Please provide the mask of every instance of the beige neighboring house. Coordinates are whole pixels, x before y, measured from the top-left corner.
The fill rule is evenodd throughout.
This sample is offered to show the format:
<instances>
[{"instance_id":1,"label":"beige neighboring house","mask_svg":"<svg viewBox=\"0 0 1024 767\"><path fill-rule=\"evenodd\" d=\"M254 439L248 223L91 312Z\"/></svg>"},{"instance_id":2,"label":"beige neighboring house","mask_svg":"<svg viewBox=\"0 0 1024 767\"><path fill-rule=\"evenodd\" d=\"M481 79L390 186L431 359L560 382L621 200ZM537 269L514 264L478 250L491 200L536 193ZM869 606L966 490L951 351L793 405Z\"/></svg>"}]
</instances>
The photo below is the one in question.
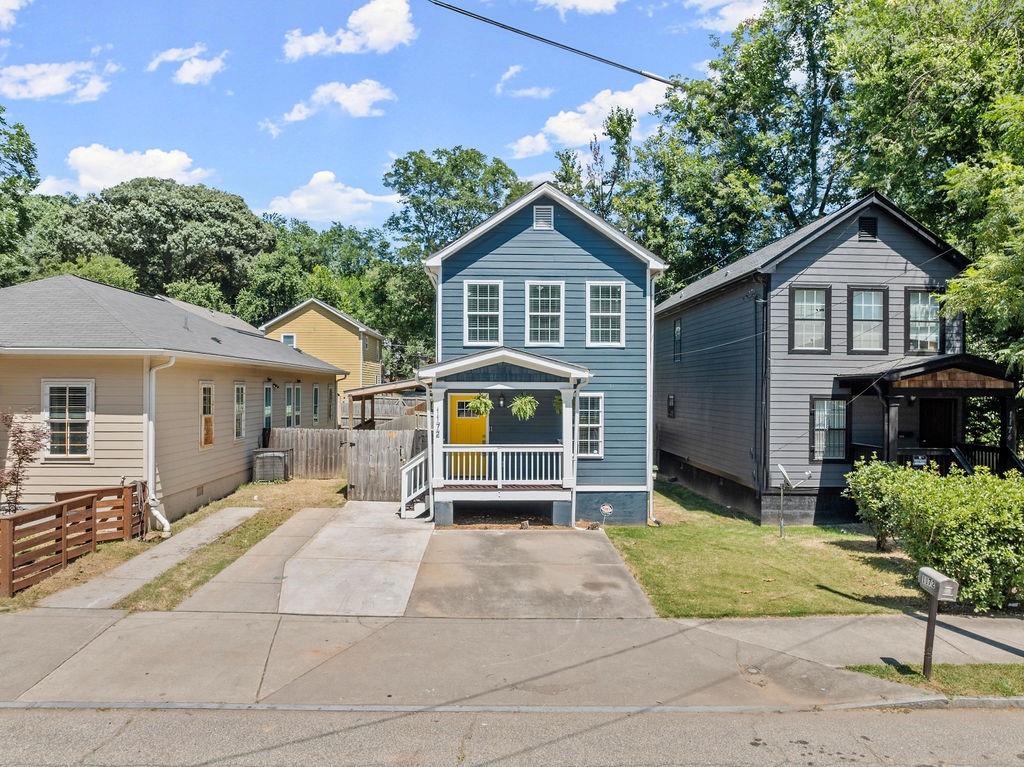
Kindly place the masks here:
<instances>
[{"instance_id":1,"label":"beige neighboring house","mask_svg":"<svg viewBox=\"0 0 1024 767\"><path fill-rule=\"evenodd\" d=\"M40 461L30 467L25 505L52 502L53 492L116 485L123 479L147 479L155 489L156 516L172 520L229 493L250 479L253 452L260 444L263 429L271 426L334 427L337 419L335 399L336 379L344 370L268 338L235 317L177 301L125 291L72 276L59 276L0 289L0 408L29 414L48 425L51 435ZM0 429L0 464L6 463L6 434Z\"/></svg>"},{"instance_id":2,"label":"beige neighboring house","mask_svg":"<svg viewBox=\"0 0 1024 767\"><path fill-rule=\"evenodd\" d=\"M260 330L270 337L352 373L346 377L339 376L337 384L339 397L351 389L380 384L382 379L381 359L383 335L347 314L315 298L311 298L297 305L261 326Z\"/></svg>"}]
</instances>

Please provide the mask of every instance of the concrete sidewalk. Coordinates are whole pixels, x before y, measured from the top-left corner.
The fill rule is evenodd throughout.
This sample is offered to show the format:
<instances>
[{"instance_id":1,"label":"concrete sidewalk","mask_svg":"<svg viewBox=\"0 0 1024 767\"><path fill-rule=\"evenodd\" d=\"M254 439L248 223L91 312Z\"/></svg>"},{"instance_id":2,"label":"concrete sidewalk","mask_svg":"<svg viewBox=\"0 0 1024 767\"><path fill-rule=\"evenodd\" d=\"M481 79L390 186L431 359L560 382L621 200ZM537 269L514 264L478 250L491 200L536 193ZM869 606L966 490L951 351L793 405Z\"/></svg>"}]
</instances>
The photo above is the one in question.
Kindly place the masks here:
<instances>
[{"instance_id":1,"label":"concrete sidewalk","mask_svg":"<svg viewBox=\"0 0 1024 767\"><path fill-rule=\"evenodd\" d=\"M632 706L732 707L743 710L782 710L834 705L872 705L921 699L925 692L835 668L841 665L889 658L919 662L925 626L914 616L790 619L769 621L575 620L486 620L410 618L358 618L201 612L141 613L123 616L118 612L39 609L0 617L0 634L13 652L0 653L0 700L93 703L235 703L481 707ZM943 618L936 646L936 662L1022 661L1024 638L1020 619ZM111 673L110 658L117 658L117 672Z\"/></svg>"},{"instance_id":2,"label":"concrete sidewalk","mask_svg":"<svg viewBox=\"0 0 1024 767\"><path fill-rule=\"evenodd\" d=\"M105 574L78 586L58 592L41 601L41 607L64 608L86 608L103 609L112 607L123 598L182 561L197 549L211 542L227 531L232 529L259 511L257 507L227 507L216 512Z\"/></svg>"}]
</instances>

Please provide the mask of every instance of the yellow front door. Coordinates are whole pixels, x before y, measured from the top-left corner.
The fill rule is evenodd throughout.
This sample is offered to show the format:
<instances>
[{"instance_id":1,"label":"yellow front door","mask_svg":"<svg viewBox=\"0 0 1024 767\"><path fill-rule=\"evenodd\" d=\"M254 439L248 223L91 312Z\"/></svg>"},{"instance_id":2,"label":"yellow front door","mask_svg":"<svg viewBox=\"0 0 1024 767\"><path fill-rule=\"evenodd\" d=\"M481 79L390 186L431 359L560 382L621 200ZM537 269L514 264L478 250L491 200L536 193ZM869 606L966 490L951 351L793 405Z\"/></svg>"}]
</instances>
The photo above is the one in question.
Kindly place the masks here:
<instances>
[{"instance_id":1,"label":"yellow front door","mask_svg":"<svg viewBox=\"0 0 1024 767\"><path fill-rule=\"evenodd\" d=\"M467 405L478 395L472 394L451 394L449 398L449 443L459 445L481 445L487 443L488 416L474 414ZM487 455L483 453L466 451L449 453L449 478L455 480L485 479L487 472Z\"/></svg>"}]
</instances>

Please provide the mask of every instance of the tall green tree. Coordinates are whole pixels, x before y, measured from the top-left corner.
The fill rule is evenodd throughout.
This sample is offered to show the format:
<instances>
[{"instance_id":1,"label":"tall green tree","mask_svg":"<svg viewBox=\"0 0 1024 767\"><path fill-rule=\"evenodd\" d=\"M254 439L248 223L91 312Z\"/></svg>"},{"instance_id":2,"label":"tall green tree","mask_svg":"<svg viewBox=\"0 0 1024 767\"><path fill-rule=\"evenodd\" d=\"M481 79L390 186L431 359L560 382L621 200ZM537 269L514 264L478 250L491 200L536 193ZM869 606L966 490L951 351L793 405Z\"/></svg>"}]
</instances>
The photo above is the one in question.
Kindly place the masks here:
<instances>
[{"instance_id":1,"label":"tall green tree","mask_svg":"<svg viewBox=\"0 0 1024 767\"><path fill-rule=\"evenodd\" d=\"M10 125L5 117L6 109L0 104L0 258L4 254L14 254L30 224L30 219L26 199L39 183L39 177L36 165L37 150L24 125L19 122Z\"/></svg>"},{"instance_id":2,"label":"tall green tree","mask_svg":"<svg viewBox=\"0 0 1024 767\"><path fill-rule=\"evenodd\" d=\"M235 314L250 324L258 326L291 308L306 297L307 279L296 256L285 252L274 251L260 254L248 264L246 286L239 292L235 305Z\"/></svg>"},{"instance_id":3,"label":"tall green tree","mask_svg":"<svg viewBox=\"0 0 1024 767\"><path fill-rule=\"evenodd\" d=\"M48 275L68 274L77 276L97 282L131 291L138 291L139 285L134 269L118 259L112 256L100 254L92 257L80 257L74 261L64 261L55 265Z\"/></svg>"},{"instance_id":4,"label":"tall green tree","mask_svg":"<svg viewBox=\"0 0 1024 767\"><path fill-rule=\"evenodd\" d=\"M231 308L217 284L210 282L201 282L193 278L171 282L164 285L164 295L182 301L217 311L230 312Z\"/></svg>"}]
</instances>

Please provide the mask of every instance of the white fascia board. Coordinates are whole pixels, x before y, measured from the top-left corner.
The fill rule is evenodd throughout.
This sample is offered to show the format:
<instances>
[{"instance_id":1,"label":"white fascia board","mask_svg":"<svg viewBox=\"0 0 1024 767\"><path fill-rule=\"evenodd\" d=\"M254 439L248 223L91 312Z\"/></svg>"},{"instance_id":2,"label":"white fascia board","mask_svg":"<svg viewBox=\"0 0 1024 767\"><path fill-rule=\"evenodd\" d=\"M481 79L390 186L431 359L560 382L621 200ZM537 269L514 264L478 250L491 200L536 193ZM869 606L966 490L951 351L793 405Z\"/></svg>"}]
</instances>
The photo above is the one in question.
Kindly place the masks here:
<instances>
[{"instance_id":1,"label":"white fascia board","mask_svg":"<svg viewBox=\"0 0 1024 767\"><path fill-rule=\"evenodd\" d=\"M540 372L578 380L586 380L591 376L590 372L584 368L551 360L505 348L499 348L476 354L469 355L449 362L428 366L420 369L417 373L418 380L431 380L435 378L475 369L488 365L506 362Z\"/></svg>"}]
</instances>

